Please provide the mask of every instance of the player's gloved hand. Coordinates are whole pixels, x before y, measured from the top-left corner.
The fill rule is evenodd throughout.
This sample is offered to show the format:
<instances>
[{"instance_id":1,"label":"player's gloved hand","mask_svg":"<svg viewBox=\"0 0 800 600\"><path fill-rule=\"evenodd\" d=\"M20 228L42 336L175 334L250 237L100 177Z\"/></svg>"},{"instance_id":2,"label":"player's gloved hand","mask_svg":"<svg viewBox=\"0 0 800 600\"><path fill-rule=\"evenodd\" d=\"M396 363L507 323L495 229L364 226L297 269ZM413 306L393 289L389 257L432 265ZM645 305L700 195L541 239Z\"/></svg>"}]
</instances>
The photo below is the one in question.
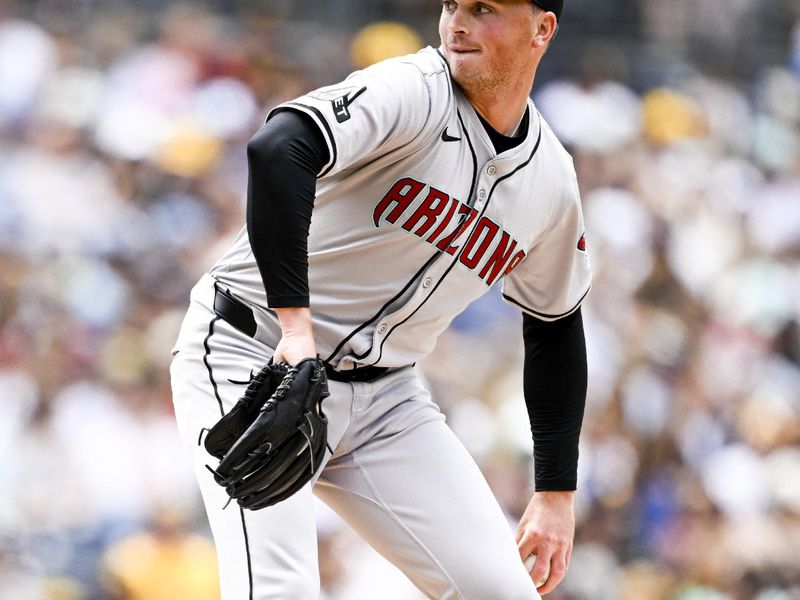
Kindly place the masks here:
<instances>
[{"instance_id":1,"label":"player's gloved hand","mask_svg":"<svg viewBox=\"0 0 800 600\"><path fill-rule=\"evenodd\" d=\"M267 365L253 378L240 402L208 432L205 443L206 449L221 460L216 469L208 468L214 475L216 482L225 488L229 496L244 508L255 510L273 505L291 496L306 484L319 471L327 444L327 419L321 409L322 400L329 395L324 365L319 358L306 358L293 367L285 364Z\"/></svg>"},{"instance_id":2,"label":"player's gloved hand","mask_svg":"<svg viewBox=\"0 0 800 600\"><path fill-rule=\"evenodd\" d=\"M219 420L208 432L205 438L204 444L207 451L218 459L222 459L225 455L256 419L265 403L277 389L287 373L290 366L282 363L275 364L271 361L256 374L252 375L249 382L235 382L248 384L247 390L232 409Z\"/></svg>"},{"instance_id":3,"label":"player's gloved hand","mask_svg":"<svg viewBox=\"0 0 800 600\"><path fill-rule=\"evenodd\" d=\"M524 561L533 554L535 559L531 577L540 594L544 595L554 590L566 575L573 546L575 526L574 507L574 491L544 491L535 493L521 518L516 535L516 539L520 555Z\"/></svg>"}]
</instances>

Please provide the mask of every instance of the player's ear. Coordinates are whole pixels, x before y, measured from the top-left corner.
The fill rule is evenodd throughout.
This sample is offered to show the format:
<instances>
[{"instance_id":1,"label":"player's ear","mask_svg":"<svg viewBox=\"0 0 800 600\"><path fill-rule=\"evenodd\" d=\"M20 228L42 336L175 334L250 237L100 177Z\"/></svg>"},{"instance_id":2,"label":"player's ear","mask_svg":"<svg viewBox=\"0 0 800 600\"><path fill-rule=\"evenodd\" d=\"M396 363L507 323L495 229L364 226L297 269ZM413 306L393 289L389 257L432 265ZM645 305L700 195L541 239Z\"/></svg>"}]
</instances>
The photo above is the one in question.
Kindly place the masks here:
<instances>
[{"instance_id":1,"label":"player's ear","mask_svg":"<svg viewBox=\"0 0 800 600\"><path fill-rule=\"evenodd\" d=\"M543 11L534 18L534 29L533 48L546 48L555 35L557 30L558 24L555 14L548 11Z\"/></svg>"}]
</instances>

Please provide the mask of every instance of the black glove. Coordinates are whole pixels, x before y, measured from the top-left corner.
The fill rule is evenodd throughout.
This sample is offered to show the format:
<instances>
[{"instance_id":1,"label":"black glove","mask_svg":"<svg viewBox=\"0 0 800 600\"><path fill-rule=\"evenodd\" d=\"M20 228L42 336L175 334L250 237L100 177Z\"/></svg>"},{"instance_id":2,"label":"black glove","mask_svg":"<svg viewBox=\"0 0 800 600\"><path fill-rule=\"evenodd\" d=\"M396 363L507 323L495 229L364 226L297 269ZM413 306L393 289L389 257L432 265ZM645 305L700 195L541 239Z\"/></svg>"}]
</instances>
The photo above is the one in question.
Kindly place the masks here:
<instances>
[{"instance_id":1,"label":"black glove","mask_svg":"<svg viewBox=\"0 0 800 600\"><path fill-rule=\"evenodd\" d=\"M321 409L321 401L329 395L324 366L319 358L306 358L294 368L284 364L266 366L251 380L246 391L235 407L210 430L205 440L205 446L209 453L221 459L217 469L208 468L214 475L216 482L224 487L231 499L235 499L241 507L254 510L273 505L291 496L305 485L316 473L321 465L327 443L327 419Z\"/></svg>"}]
</instances>

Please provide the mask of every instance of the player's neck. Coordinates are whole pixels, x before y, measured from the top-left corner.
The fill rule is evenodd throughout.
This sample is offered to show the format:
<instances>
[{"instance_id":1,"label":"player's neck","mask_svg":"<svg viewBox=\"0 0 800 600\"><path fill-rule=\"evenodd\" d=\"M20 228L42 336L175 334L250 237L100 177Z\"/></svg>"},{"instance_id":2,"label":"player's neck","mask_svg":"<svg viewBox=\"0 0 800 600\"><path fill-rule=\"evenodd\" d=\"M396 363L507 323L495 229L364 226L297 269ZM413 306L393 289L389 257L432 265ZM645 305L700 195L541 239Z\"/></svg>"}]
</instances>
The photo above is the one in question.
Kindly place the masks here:
<instances>
[{"instance_id":1,"label":"player's neck","mask_svg":"<svg viewBox=\"0 0 800 600\"><path fill-rule=\"evenodd\" d=\"M529 81L517 81L510 85L495 88L485 92L464 90L466 97L483 119L487 122L498 132L505 136L514 137L524 116L533 82L532 76Z\"/></svg>"},{"instance_id":2,"label":"player's neck","mask_svg":"<svg viewBox=\"0 0 800 600\"><path fill-rule=\"evenodd\" d=\"M471 102L477 113L494 129L499 133L508 137L514 137L524 116L527 103L527 96L525 100L521 105L515 105L512 111L507 102L497 106Z\"/></svg>"}]
</instances>

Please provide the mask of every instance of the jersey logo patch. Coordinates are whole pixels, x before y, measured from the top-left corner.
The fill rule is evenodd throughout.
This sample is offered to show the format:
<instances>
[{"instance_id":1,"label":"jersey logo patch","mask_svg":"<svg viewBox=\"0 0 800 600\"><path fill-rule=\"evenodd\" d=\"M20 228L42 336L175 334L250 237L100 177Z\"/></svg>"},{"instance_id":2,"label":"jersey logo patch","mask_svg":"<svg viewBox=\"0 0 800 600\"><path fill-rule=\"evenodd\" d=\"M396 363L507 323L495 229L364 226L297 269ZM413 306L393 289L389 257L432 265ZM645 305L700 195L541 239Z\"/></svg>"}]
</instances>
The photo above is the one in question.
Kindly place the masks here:
<instances>
[{"instance_id":1,"label":"jersey logo patch","mask_svg":"<svg viewBox=\"0 0 800 600\"><path fill-rule=\"evenodd\" d=\"M462 137L455 137L448 134L448 128L446 127L442 134L441 138L443 142L452 142L461 141Z\"/></svg>"},{"instance_id":2,"label":"jersey logo patch","mask_svg":"<svg viewBox=\"0 0 800 600\"><path fill-rule=\"evenodd\" d=\"M577 247L579 251L585 252L586 250L586 242L585 235L582 235L579 240L577 244Z\"/></svg>"},{"instance_id":3,"label":"jersey logo patch","mask_svg":"<svg viewBox=\"0 0 800 600\"><path fill-rule=\"evenodd\" d=\"M367 90L366 86L359 88L355 86L337 86L339 87L325 88L311 92L307 95L318 100L331 102L334 114L339 123L343 123L351 118L349 107L355 99Z\"/></svg>"},{"instance_id":4,"label":"jersey logo patch","mask_svg":"<svg viewBox=\"0 0 800 600\"><path fill-rule=\"evenodd\" d=\"M351 118L349 107L357 97L366 91L366 86L365 86L353 93L348 92L341 96L331 100L331 102L336 119L338 123L343 123Z\"/></svg>"}]
</instances>

